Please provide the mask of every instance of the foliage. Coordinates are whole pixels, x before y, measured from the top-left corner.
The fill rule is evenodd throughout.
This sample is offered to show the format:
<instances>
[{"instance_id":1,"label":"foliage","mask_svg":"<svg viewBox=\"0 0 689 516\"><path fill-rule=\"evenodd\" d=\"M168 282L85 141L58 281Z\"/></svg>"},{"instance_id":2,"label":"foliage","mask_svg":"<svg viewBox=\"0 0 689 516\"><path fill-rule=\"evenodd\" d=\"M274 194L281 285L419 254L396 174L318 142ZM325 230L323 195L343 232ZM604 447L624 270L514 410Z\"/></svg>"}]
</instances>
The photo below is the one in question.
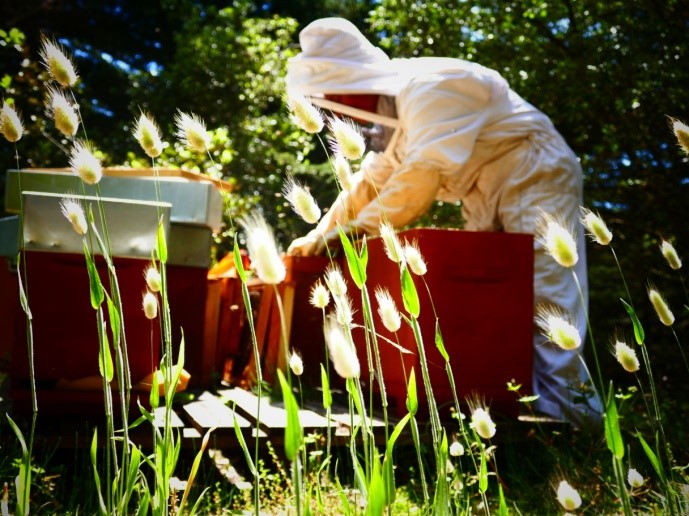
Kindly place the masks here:
<instances>
[{"instance_id":1,"label":"foliage","mask_svg":"<svg viewBox=\"0 0 689 516\"><path fill-rule=\"evenodd\" d=\"M580 158L585 172L585 204L599 212L612 228L625 272L641 280L630 286L635 300L645 299L645 280L654 280L673 289L667 295L679 308L683 293L669 283L658 248L661 237L672 240L681 256L689 255L689 242L684 221L689 217L687 156L678 152L666 116L689 119L688 68L682 64L689 52L685 23L689 15L689 2L682 0L662 3L588 0L547 2L533 0L456 2L451 0L420 2L412 0L383 0L369 18L373 32L380 35L380 45L395 57L431 55L459 57L478 62L500 72L523 97L549 115ZM590 249L589 270L593 326L609 333L626 318L621 306L608 304L603 300L622 296L614 262L599 249ZM640 317L653 316L648 303L639 307ZM673 383L671 389L683 389L684 385ZM652 347L657 335L649 339ZM668 367L668 376L676 377Z\"/></svg>"}]
</instances>

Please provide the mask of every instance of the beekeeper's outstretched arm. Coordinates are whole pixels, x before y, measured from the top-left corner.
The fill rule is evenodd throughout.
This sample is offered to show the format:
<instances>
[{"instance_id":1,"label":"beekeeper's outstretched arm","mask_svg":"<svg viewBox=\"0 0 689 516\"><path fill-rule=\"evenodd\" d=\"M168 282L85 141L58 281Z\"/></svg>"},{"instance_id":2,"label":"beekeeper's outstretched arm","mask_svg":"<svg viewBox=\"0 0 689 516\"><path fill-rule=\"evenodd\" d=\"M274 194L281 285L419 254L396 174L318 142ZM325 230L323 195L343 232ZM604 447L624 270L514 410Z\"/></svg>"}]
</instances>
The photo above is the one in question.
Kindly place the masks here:
<instances>
[{"instance_id":1,"label":"beekeeper's outstretched arm","mask_svg":"<svg viewBox=\"0 0 689 516\"><path fill-rule=\"evenodd\" d=\"M288 253L306 255L320 254L325 250L326 242L339 241L338 224L347 232L354 235L377 234L381 221L386 221L394 227L400 227L412 222L426 212L435 198L440 185L440 173L434 165L420 162L404 163L397 166L386 160L383 154L370 152L362 163L360 171L355 174L355 181L351 190L342 192L315 228L305 236L294 240L288 249Z\"/></svg>"}]
</instances>

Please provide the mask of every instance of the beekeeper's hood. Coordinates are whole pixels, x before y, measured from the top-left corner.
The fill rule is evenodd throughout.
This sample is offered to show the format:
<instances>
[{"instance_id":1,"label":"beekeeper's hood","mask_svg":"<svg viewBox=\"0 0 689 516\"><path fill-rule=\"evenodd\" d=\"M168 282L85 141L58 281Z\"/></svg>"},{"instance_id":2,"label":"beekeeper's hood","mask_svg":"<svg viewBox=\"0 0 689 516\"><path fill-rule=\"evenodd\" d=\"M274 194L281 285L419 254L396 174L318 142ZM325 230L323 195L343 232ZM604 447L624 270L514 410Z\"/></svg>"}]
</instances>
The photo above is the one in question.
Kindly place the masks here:
<instances>
[{"instance_id":1,"label":"beekeeper's hood","mask_svg":"<svg viewBox=\"0 0 689 516\"><path fill-rule=\"evenodd\" d=\"M302 52L289 60L286 81L287 89L314 98L315 102L323 107L333 107L331 102L319 102L318 98L326 94L376 94L396 96L405 83L396 72L396 63L392 60L380 49L371 44L351 22L342 18L324 18L313 21L301 31L299 36Z\"/></svg>"}]
</instances>

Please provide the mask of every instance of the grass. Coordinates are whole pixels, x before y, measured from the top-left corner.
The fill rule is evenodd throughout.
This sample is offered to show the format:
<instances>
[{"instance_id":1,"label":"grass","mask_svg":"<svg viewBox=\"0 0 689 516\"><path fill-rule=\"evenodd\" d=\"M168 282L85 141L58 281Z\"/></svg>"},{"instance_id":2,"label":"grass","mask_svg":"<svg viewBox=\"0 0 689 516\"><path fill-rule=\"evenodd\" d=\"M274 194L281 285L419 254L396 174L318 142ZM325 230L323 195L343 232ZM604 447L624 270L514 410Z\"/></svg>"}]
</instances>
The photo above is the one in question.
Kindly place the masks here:
<instances>
[{"instance_id":1,"label":"grass","mask_svg":"<svg viewBox=\"0 0 689 516\"><path fill-rule=\"evenodd\" d=\"M604 427L581 432L564 425L518 424L489 415L478 400L466 405L455 397L455 411L467 416L442 421L436 407L424 353L418 321L420 306L414 278L423 276L410 259L401 259L407 250L384 220L380 228L389 258L399 270L403 305L381 321L392 333L403 323L413 329L422 374L407 377L407 415L385 428L385 446L376 446L367 418L374 415L390 422L384 391L376 404L362 387L383 380L375 326L380 324L373 313L366 274L368 256L366 241L340 227L330 237L342 245L361 302L366 340L367 364L359 364L352 336L351 295L332 271L325 277L329 298L322 308L329 360L322 366L323 409L331 408L330 374L338 374L345 380L352 432L348 443L335 447L325 435L305 435L297 411L302 394L296 369L280 371L273 392L283 400L288 422L280 449L238 436L235 456L227 458L214 445L211 430L193 451L181 451L180 437L171 424L176 385L184 367L184 341L174 357L167 292L167 242L161 219L150 264L159 273L160 284L150 289L145 312L161 331L160 375L153 375L149 405L165 411L165 425L156 427L150 410L140 406L139 413L113 410L114 404L129 407L131 386L120 293L99 189L96 203L73 204L64 214L83 238L85 269L90 281L90 296L99 338L99 365L105 410L101 426L84 428L85 447L67 451L43 438L48 422L39 415L34 391L32 418L14 423L13 417L0 418L3 453L0 457L0 476L9 483L2 500L2 512L53 514L297 514L552 514L564 511L597 514L667 513L679 515L689 510L686 427L689 406L674 399L652 373L645 332L629 295L625 303L634 332L633 350L640 350L643 366L622 381L613 382L598 360L604 349L591 345L595 366L592 378L606 402ZM253 270L243 270L238 241L234 242L235 263L246 301L251 273L269 287L283 282L286 272L271 231L259 213L241 219ZM76 139L76 112L67 129L58 127L74 147L70 165L85 183L98 185L101 162L91 147ZM209 138L199 118L178 112L178 136L195 152L207 152ZM156 124L143 114L137 125L135 138L154 163L162 148ZM338 147L351 162L360 159L364 144L354 128L337 126ZM57 47L45 45L47 69L56 80L71 80L69 59ZM555 227L552 256L565 268L572 267L571 235ZM4 104L0 129L14 145L21 137L20 125ZM287 196L298 214L317 221L308 192ZM666 307L653 303L684 357L683 346ZM153 444L146 450L129 438L137 425L148 429ZM108 282L101 279L92 256L98 250L108 263ZM428 419L418 419L418 388L430 399ZM274 286L280 310L284 359L290 361L280 294ZM29 294L21 296L29 328L42 321L29 318L31 299ZM245 303L254 351L258 351L250 303ZM447 362L451 382L452 368L441 337L434 342ZM626 477L631 470L638 471L644 481L635 486ZM609 235L601 234L599 245L610 245ZM326 314L325 305L335 308L333 316ZM99 228L94 222L94 213L101 216ZM255 377L262 378L259 360ZM604 223L596 218L597 232ZM20 286L25 271L20 265Z\"/></svg>"}]
</instances>

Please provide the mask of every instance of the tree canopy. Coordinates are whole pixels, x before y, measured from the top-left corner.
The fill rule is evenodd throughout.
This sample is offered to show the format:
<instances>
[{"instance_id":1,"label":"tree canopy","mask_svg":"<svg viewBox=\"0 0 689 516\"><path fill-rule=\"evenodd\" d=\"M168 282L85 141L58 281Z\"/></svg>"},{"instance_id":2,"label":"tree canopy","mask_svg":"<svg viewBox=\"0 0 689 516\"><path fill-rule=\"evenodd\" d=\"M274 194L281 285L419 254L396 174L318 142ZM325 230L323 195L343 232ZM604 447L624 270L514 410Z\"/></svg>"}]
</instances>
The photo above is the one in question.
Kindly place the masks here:
<instances>
[{"instance_id":1,"label":"tree canopy","mask_svg":"<svg viewBox=\"0 0 689 516\"><path fill-rule=\"evenodd\" d=\"M284 242L306 230L287 207L280 193L286 174L299 175L312 185L323 206L333 199L318 142L306 137L290 123L282 98L285 61L297 51L297 30L316 17L330 15L347 16L392 56L431 55L461 57L498 70L522 96L549 115L581 159L586 175L586 205L600 213L613 229L615 245L635 298L644 299L647 280L669 285L671 280L658 250L661 237L672 240L682 257L689 254L687 186L689 182L687 156L678 150L667 117L689 118L688 65L689 0L618 0L472 0L387 0L235 2L187 0L153 2L79 0L75 2L3 2L4 30L0 35L4 97L13 99L29 122L26 149L20 152L21 166L65 166L65 144L44 121L42 73L36 59L40 33L56 38L74 54L81 78L77 93L88 134L111 164L146 164L131 135L131 123L140 110L147 110L159 121L170 144L161 163L192 168L234 180L237 191L230 204L237 213L251 205L261 205ZM214 133L211 158L194 156L174 144L173 119L177 109L197 113ZM615 263L605 249L590 247L592 301L622 294ZM456 207L446 207L437 217L424 219L424 223L455 223ZM604 310L600 317L612 325L626 316L616 307ZM12 153L3 152L0 163L4 169L16 166ZM677 306L684 304L679 290L671 290L669 298Z\"/></svg>"}]
</instances>

